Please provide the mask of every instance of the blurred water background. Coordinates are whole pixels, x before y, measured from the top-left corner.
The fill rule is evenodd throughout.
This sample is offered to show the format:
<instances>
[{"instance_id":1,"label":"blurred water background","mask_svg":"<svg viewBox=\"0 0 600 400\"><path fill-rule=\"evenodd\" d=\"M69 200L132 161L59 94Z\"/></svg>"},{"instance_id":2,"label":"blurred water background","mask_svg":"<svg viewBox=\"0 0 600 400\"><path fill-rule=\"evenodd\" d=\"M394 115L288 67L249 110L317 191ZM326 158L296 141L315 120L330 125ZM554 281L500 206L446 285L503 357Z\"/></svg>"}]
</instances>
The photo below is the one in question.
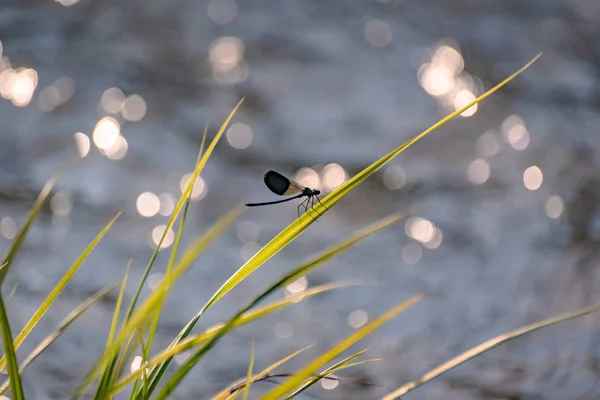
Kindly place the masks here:
<instances>
[{"instance_id":1,"label":"blurred water background","mask_svg":"<svg viewBox=\"0 0 600 400\"><path fill-rule=\"evenodd\" d=\"M386 285L346 288L310 299L234 332L190 374L173 398L204 399L245 374L254 341L259 369L308 344L316 344L288 366L289 372L396 304L419 292L428 297L391 321L359 345L384 361L349 370L346 376L375 384L368 387L348 383L319 385L308 392L317 399L375 399L463 351L507 330L599 301L600 179L597 155L600 150L600 3L596 0L497 0L266 1L2 0L0 8L0 245L6 249L44 182L72 157L84 157L59 183L47 209L35 225L3 290L18 284L10 309L14 332L19 330L80 252L118 210L125 211L18 353L26 354L88 295L123 276L128 259L133 258L131 283L139 278L196 158L204 125L208 123L210 138L242 95L248 96L196 185L184 246L237 203L274 199L262 182L262 173L271 168L327 193L376 159L496 84L541 51L545 55L513 83L411 148L368 180L206 314L197 330L220 321L273 280L315 253L374 220L416 204L430 205L411 219L370 238L285 290L290 293L337 280L380 281ZM412 393L405 399L600 399L600 332L596 315L555 326L497 348ZM296 205L290 204L250 209L208 249L171 294L161 320L156 346L166 346L225 279L296 216ZM115 298L93 309L24 372L25 391L33 399L66 399L105 344ZM147 291L159 280L169 253L161 252ZM258 383L256 391L271 389L271 383Z\"/></svg>"}]
</instances>

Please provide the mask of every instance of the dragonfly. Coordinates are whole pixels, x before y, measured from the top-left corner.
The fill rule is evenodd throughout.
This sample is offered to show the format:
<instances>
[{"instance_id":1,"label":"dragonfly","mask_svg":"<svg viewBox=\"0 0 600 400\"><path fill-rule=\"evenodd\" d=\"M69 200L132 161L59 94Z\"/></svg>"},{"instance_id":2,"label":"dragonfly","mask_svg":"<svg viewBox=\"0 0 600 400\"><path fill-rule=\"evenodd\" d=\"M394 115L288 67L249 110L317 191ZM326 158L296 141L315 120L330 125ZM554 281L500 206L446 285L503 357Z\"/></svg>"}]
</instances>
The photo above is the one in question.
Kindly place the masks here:
<instances>
[{"instance_id":1,"label":"dragonfly","mask_svg":"<svg viewBox=\"0 0 600 400\"><path fill-rule=\"evenodd\" d=\"M300 208L304 206L304 211L308 213L309 206L312 207L315 205L315 198L327 209L320 200L318 196L322 193L320 190L308 188L294 181L275 171L269 170L263 176L266 186L274 193L281 196L293 196L280 200L267 202L253 203L247 203L246 206L253 207L284 203L298 198L307 197L297 207L299 218L300 216ZM316 213L320 216L321 214L315 210Z\"/></svg>"}]
</instances>

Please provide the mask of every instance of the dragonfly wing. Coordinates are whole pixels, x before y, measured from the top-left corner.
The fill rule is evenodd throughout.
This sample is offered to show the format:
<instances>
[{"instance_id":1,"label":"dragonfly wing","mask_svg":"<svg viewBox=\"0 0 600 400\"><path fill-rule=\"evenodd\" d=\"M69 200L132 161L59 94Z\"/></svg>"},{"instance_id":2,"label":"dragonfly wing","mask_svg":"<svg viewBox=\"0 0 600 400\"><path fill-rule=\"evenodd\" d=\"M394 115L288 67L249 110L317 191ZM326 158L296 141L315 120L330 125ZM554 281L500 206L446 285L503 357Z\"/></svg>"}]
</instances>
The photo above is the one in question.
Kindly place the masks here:
<instances>
[{"instance_id":1,"label":"dragonfly wing","mask_svg":"<svg viewBox=\"0 0 600 400\"><path fill-rule=\"evenodd\" d=\"M269 171L264 174L264 181L267 187L274 193L278 195L287 195L296 194L302 192L304 189L299 190L297 183L291 181L284 176L274 171Z\"/></svg>"},{"instance_id":2,"label":"dragonfly wing","mask_svg":"<svg viewBox=\"0 0 600 400\"><path fill-rule=\"evenodd\" d=\"M294 181L289 180L289 186L284 195L290 195L302 193L305 189L305 187Z\"/></svg>"}]
</instances>

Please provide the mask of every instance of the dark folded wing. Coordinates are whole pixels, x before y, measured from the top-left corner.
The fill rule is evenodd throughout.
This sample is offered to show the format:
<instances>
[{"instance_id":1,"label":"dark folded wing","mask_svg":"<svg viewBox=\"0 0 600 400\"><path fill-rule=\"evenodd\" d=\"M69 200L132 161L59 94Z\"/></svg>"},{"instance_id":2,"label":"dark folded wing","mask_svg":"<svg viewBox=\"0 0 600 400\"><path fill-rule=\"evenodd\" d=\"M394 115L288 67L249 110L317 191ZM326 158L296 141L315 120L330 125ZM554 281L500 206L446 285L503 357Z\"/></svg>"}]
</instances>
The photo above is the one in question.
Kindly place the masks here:
<instances>
[{"instance_id":1,"label":"dark folded wing","mask_svg":"<svg viewBox=\"0 0 600 400\"><path fill-rule=\"evenodd\" d=\"M264 181L267 187L274 193L280 195L288 195L300 193L305 189L300 185L294 182L290 182L290 180L284 176L274 171L269 171L264 174Z\"/></svg>"}]
</instances>

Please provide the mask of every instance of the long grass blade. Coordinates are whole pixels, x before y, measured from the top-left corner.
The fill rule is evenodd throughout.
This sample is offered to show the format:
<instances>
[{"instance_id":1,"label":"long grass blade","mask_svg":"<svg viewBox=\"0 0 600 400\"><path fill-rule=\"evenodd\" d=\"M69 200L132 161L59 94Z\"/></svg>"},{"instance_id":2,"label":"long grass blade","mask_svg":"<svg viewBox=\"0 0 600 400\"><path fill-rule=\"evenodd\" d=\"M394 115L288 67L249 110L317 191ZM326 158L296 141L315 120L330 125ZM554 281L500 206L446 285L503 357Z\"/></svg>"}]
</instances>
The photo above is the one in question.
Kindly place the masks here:
<instances>
[{"instance_id":1,"label":"long grass blade","mask_svg":"<svg viewBox=\"0 0 600 400\"><path fill-rule=\"evenodd\" d=\"M303 265L286 275L258 296L244 307L220 329L199 349L195 353L191 355L181 367L165 385L158 395L156 400L165 400L175 388L204 355L208 351L217 343L220 338L233 329L238 322L241 316L275 291L294 281L315 268L325 260L331 258L335 254L345 248L343 242L340 250L319 256L314 260ZM393 222L385 221L388 225L390 225L398 220L396 215L397 220ZM376 321L368 326L376 326ZM409 302L404 303L409 305ZM383 316L380 320L383 320ZM383 219L388 220L389 218ZM396 309L401 310L401 308Z\"/></svg>"},{"instance_id":2,"label":"long grass blade","mask_svg":"<svg viewBox=\"0 0 600 400\"><path fill-rule=\"evenodd\" d=\"M244 384L243 392L244 390L243 400L248 400L249 390L250 392L250 387L252 383L252 378L254 362L255 355L254 350L254 343L252 343L251 350L251 356L247 374L247 380L245 386Z\"/></svg>"},{"instance_id":3,"label":"long grass blade","mask_svg":"<svg viewBox=\"0 0 600 400\"><path fill-rule=\"evenodd\" d=\"M314 287L305 291L274 302L262 307L251 310L243 315L235 326L236 327L244 325L283 308L297 303L302 300L318 294L338 288L352 286L363 285L362 283L348 282L339 282ZM221 323L213 326L207 329L202 333L194 336L190 336L176 345L167 349L145 364L140 367L145 369L154 367L175 356L188 350L199 346L203 344L225 325ZM136 378L141 373L138 369L124 378L116 385L112 389L111 395L115 394Z\"/></svg>"},{"instance_id":4,"label":"long grass blade","mask_svg":"<svg viewBox=\"0 0 600 400\"><path fill-rule=\"evenodd\" d=\"M16 338L14 344L15 350L19 348L19 347L32 330L47 311L58 296L90 253L102 238L108 231L114 223L121 213L118 213L100 232L93 240L63 276L47 297L29 320ZM6 362L5 357L0 358L0 369L4 367Z\"/></svg>"},{"instance_id":5,"label":"long grass blade","mask_svg":"<svg viewBox=\"0 0 600 400\"><path fill-rule=\"evenodd\" d=\"M392 400L397 399L420 386L464 363L504 343L546 327L575 318L579 317L600 311L600 305L596 305L553 317L528 325L496 337L481 344L471 349L452 359L430 371L418 379L408 383L390 393L382 398L382 400Z\"/></svg>"},{"instance_id":6,"label":"long grass blade","mask_svg":"<svg viewBox=\"0 0 600 400\"><path fill-rule=\"evenodd\" d=\"M390 319L413 305L421 299L423 295L417 295L386 312L380 317L344 339L328 351L318 357L293 375L279 386L260 398L260 400L273 400L281 398L296 388L307 378L315 373L315 370L325 363L337 357L344 351L375 330Z\"/></svg>"},{"instance_id":7,"label":"long grass blade","mask_svg":"<svg viewBox=\"0 0 600 400\"><path fill-rule=\"evenodd\" d=\"M94 305L106 297L117 285L111 285L106 288L99 291L91 296L82 303L61 321L55 331L45 338L23 361L18 370L22 373L24 369L28 366L59 337L74 322ZM0 395L3 395L9 388L9 380L0 387Z\"/></svg>"},{"instance_id":8,"label":"long grass blade","mask_svg":"<svg viewBox=\"0 0 600 400\"><path fill-rule=\"evenodd\" d=\"M164 232L155 249L151 257L136 291L130 308L127 313L127 320L131 318L142 290L144 286L164 240L172 227L182 208L185 200L190 196L193 186L197 178L200 174L226 128L246 97L244 95L227 117L200 160L197 164L178 201L166 225Z\"/></svg>"},{"instance_id":9,"label":"long grass blade","mask_svg":"<svg viewBox=\"0 0 600 400\"><path fill-rule=\"evenodd\" d=\"M65 171L61 171L48 180L40 192L29 213L24 224L17 233L4 259L0 264L4 266L0 270L0 286L1 286L12 264L26 237L29 230L35 219L41 210L43 205L59 178Z\"/></svg>"},{"instance_id":10,"label":"long grass blade","mask_svg":"<svg viewBox=\"0 0 600 400\"><path fill-rule=\"evenodd\" d=\"M117 328L118 320L126 286L132 261L131 259L127 265L115 307L111 324L107 341L107 346L110 346L113 340ZM97 400L101 400L107 398L106 393L110 390L110 386L113 381L114 373L115 375L115 368L118 358L116 355L103 372L94 398Z\"/></svg>"},{"instance_id":11,"label":"long grass blade","mask_svg":"<svg viewBox=\"0 0 600 400\"><path fill-rule=\"evenodd\" d=\"M278 367L282 365L286 362L295 357L312 346L313 345L309 345L304 348L297 351L285 357L271 365L249 379L248 378L235 383L225 390L214 397L213 400L223 400L227 399L230 400L233 398L231 396L238 392L250 381L251 384L255 382L259 381L270 374L274 370Z\"/></svg>"},{"instance_id":12,"label":"long grass blade","mask_svg":"<svg viewBox=\"0 0 600 400\"><path fill-rule=\"evenodd\" d=\"M434 130L456 117L469 108L483 100L507 84L530 66L543 54L539 53L536 57L512 75L473 101L444 118L378 160L333 191L314 207L315 212L320 215L324 213L375 172L407 148ZM207 304L207 308L216 302L263 264L286 246L316 220L316 218L299 218L283 230L261 249L235 273L229 278L213 296Z\"/></svg>"},{"instance_id":13,"label":"long grass blade","mask_svg":"<svg viewBox=\"0 0 600 400\"><path fill-rule=\"evenodd\" d=\"M402 213L396 213L380 220L358 232L342 242L331 247L307 262L296 271L303 272L308 272L324 262L332 258L338 254L346 250L361 240L382 230L396 223L405 218L406 214ZM213 303L209 300L184 328L173 342L171 343L170 348L176 346L182 340L186 338L201 316ZM155 375L152 379L151 390L155 387L166 370L171 360L169 359L156 369Z\"/></svg>"},{"instance_id":14,"label":"long grass blade","mask_svg":"<svg viewBox=\"0 0 600 400\"><path fill-rule=\"evenodd\" d=\"M138 329L149 320L161 299L172 290L176 282L196 260L205 248L233 222L244 209L238 206L226 214L203 235L190 246L176 266L171 276L165 278L158 284L156 288L141 304L124 324L116 336L112 344L105 349L105 354L94 365L91 371L87 374L79 388L76 391L73 397L79 397L83 392L93 381L97 375L112 358L117 355L121 345L134 331Z\"/></svg>"},{"instance_id":15,"label":"long grass blade","mask_svg":"<svg viewBox=\"0 0 600 400\"><path fill-rule=\"evenodd\" d=\"M13 345L12 333L11 332L10 325L2 296L0 294L0 329L2 336L7 364L8 376L10 380L10 384L12 395L14 400L24 400L25 398L22 386L15 349ZM0 272L9 266L5 262L0 269Z\"/></svg>"}]
</instances>

